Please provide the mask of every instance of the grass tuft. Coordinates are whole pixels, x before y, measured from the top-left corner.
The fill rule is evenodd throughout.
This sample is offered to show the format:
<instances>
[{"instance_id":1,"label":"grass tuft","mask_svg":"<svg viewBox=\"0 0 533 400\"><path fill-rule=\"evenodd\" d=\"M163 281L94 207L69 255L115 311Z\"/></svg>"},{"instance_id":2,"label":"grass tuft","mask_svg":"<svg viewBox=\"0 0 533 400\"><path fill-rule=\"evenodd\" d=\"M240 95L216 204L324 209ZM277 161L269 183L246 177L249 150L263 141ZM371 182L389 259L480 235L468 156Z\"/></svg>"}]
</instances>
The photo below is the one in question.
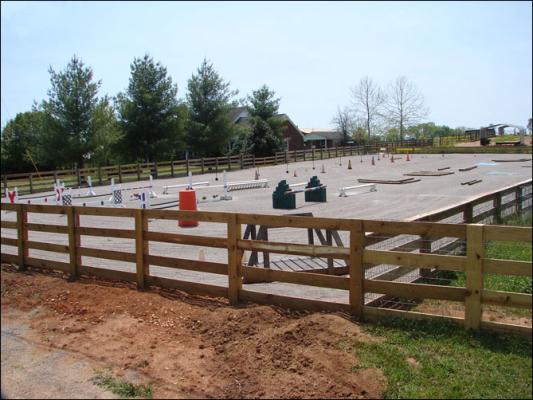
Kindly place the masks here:
<instances>
[{"instance_id":1,"label":"grass tuft","mask_svg":"<svg viewBox=\"0 0 533 400\"><path fill-rule=\"evenodd\" d=\"M139 397L148 399L152 399L152 388L148 385L137 385L122 379L118 379L107 373L102 371L98 371L91 381L98 386L102 387L123 398L135 398Z\"/></svg>"}]
</instances>

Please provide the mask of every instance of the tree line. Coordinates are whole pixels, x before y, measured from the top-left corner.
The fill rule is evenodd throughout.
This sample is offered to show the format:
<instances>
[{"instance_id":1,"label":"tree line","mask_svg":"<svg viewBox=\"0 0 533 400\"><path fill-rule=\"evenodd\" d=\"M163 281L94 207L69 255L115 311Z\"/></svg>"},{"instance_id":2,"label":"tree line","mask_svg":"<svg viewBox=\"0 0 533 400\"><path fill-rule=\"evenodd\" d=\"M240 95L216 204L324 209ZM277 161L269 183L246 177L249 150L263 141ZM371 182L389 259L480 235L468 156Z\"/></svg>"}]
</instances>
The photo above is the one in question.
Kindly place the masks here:
<instances>
[{"instance_id":1,"label":"tree line","mask_svg":"<svg viewBox=\"0 0 533 400\"><path fill-rule=\"evenodd\" d=\"M372 140L378 137L387 140L402 140L406 138L427 139L437 136L446 136L464 133L464 128L457 128L453 129L445 125L440 126L430 122L424 121L429 114L429 110L425 103L424 97L414 83L410 81L404 76L400 76L385 88L381 86L370 77L364 76L355 86L350 89L351 104L343 108L339 107L332 121L335 125L337 130L343 133L345 141L352 140L359 142L367 140Z\"/></svg>"},{"instance_id":2,"label":"tree line","mask_svg":"<svg viewBox=\"0 0 533 400\"><path fill-rule=\"evenodd\" d=\"M46 99L33 105L30 111L19 113L2 128L1 141L2 173L24 172L36 169L51 169L106 165L131 162L148 162L183 158L187 155L193 157L231 155L245 152L263 156L271 155L283 149L282 122L278 115L280 100L273 91L265 85L254 91L244 99L236 100L237 93L218 73L211 62L205 59L189 79L184 100L178 99L178 88L164 66L147 54L134 59L130 66L131 74L127 88L113 97L98 95L102 82L94 78L93 70L74 55L64 70L57 72L50 67L50 84ZM246 106L250 116L246 124L233 124L230 111L236 106Z\"/></svg>"}]
</instances>

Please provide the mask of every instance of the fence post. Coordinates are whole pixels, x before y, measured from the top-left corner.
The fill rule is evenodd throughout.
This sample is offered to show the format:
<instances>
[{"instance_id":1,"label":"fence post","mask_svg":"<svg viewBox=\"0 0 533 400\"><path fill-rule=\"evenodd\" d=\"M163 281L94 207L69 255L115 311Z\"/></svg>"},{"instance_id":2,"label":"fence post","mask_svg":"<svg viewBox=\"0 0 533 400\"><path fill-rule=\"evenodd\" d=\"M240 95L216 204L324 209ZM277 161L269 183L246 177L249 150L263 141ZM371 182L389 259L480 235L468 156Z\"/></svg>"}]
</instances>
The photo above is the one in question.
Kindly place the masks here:
<instances>
[{"instance_id":1,"label":"fence post","mask_svg":"<svg viewBox=\"0 0 533 400\"><path fill-rule=\"evenodd\" d=\"M31 172L29 175L29 189L30 193L33 193L33 175Z\"/></svg>"},{"instance_id":2,"label":"fence post","mask_svg":"<svg viewBox=\"0 0 533 400\"><path fill-rule=\"evenodd\" d=\"M218 157L216 157L215 160L215 171L216 175L218 173L218 169L219 163Z\"/></svg>"},{"instance_id":3,"label":"fence post","mask_svg":"<svg viewBox=\"0 0 533 400\"><path fill-rule=\"evenodd\" d=\"M303 161L306 161L306 150L304 147L303 152Z\"/></svg>"},{"instance_id":4,"label":"fence post","mask_svg":"<svg viewBox=\"0 0 533 400\"><path fill-rule=\"evenodd\" d=\"M465 328L477 330L479 329L482 317L481 294L483 287L483 271L482 271L484 252L484 226L480 224L472 224L467 226L467 242L466 283L467 295L465 299Z\"/></svg>"},{"instance_id":5,"label":"fence post","mask_svg":"<svg viewBox=\"0 0 533 400\"><path fill-rule=\"evenodd\" d=\"M98 167L98 179L99 185L102 185L102 172L100 164Z\"/></svg>"},{"instance_id":6,"label":"fence post","mask_svg":"<svg viewBox=\"0 0 533 400\"><path fill-rule=\"evenodd\" d=\"M242 288L241 269L242 252L238 247L238 240L241 239L241 226L237 219L237 214L231 214L228 223L227 231L228 233L228 295L230 304L235 305L239 303L239 293Z\"/></svg>"},{"instance_id":7,"label":"fence post","mask_svg":"<svg viewBox=\"0 0 533 400\"><path fill-rule=\"evenodd\" d=\"M26 226L27 220L27 212L23 204L18 204L16 212L17 212L17 228L18 254L19 260L18 262L20 271L26 270L25 259L29 254L28 248L26 247L26 243L28 239L28 231Z\"/></svg>"},{"instance_id":8,"label":"fence post","mask_svg":"<svg viewBox=\"0 0 533 400\"><path fill-rule=\"evenodd\" d=\"M81 256L78 256L78 249L80 246L80 236L77 232L77 228L79 225L79 214L74 206L69 206L66 211L67 211L67 222L69 247L70 265L70 273L69 280L72 281L77 280L79 276L79 265L81 265Z\"/></svg>"},{"instance_id":9,"label":"fence post","mask_svg":"<svg viewBox=\"0 0 533 400\"><path fill-rule=\"evenodd\" d=\"M429 236L421 236L421 243L420 248L419 250L421 254L430 254L431 252L431 245L432 243ZM429 268L420 268L420 275L423 277L427 277L430 275L431 271Z\"/></svg>"},{"instance_id":10,"label":"fence post","mask_svg":"<svg viewBox=\"0 0 533 400\"><path fill-rule=\"evenodd\" d=\"M119 163L118 167L119 183L122 183L122 169L120 164Z\"/></svg>"},{"instance_id":11,"label":"fence post","mask_svg":"<svg viewBox=\"0 0 533 400\"><path fill-rule=\"evenodd\" d=\"M228 169L228 171L231 171L231 159L229 154L227 157Z\"/></svg>"},{"instance_id":12,"label":"fence post","mask_svg":"<svg viewBox=\"0 0 533 400\"><path fill-rule=\"evenodd\" d=\"M76 173L78 185L78 187L81 187L81 176L79 167L76 167Z\"/></svg>"},{"instance_id":13,"label":"fence post","mask_svg":"<svg viewBox=\"0 0 533 400\"><path fill-rule=\"evenodd\" d=\"M522 190L521 186L519 186L515 189L516 205L516 210L517 214L520 214L522 211Z\"/></svg>"},{"instance_id":14,"label":"fence post","mask_svg":"<svg viewBox=\"0 0 533 400\"><path fill-rule=\"evenodd\" d=\"M172 159L170 163L171 173L171 174L172 179L175 175L174 170L174 160Z\"/></svg>"},{"instance_id":15,"label":"fence post","mask_svg":"<svg viewBox=\"0 0 533 400\"><path fill-rule=\"evenodd\" d=\"M201 160L201 173L203 176L204 172L204 157L202 157Z\"/></svg>"},{"instance_id":16,"label":"fence post","mask_svg":"<svg viewBox=\"0 0 533 400\"><path fill-rule=\"evenodd\" d=\"M356 319L361 320L364 318L364 273L363 256L365 235L362 221L358 220L353 222L350 231L350 249L349 272L349 300L351 313Z\"/></svg>"},{"instance_id":17,"label":"fence post","mask_svg":"<svg viewBox=\"0 0 533 400\"><path fill-rule=\"evenodd\" d=\"M253 159L253 168L256 168L256 161L255 154L252 155Z\"/></svg>"},{"instance_id":18,"label":"fence post","mask_svg":"<svg viewBox=\"0 0 533 400\"><path fill-rule=\"evenodd\" d=\"M143 209L136 209L135 212L135 237L136 259L136 267L137 289L143 289L145 285L145 256L144 229L145 229Z\"/></svg>"},{"instance_id":19,"label":"fence post","mask_svg":"<svg viewBox=\"0 0 533 400\"><path fill-rule=\"evenodd\" d=\"M141 177L140 163L138 161L137 163L137 180L140 181Z\"/></svg>"},{"instance_id":20,"label":"fence post","mask_svg":"<svg viewBox=\"0 0 533 400\"><path fill-rule=\"evenodd\" d=\"M320 148L320 160L323 160L323 148Z\"/></svg>"},{"instance_id":21,"label":"fence post","mask_svg":"<svg viewBox=\"0 0 533 400\"><path fill-rule=\"evenodd\" d=\"M285 151L285 164L288 164L288 151Z\"/></svg>"},{"instance_id":22,"label":"fence post","mask_svg":"<svg viewBox=\"0 0 533 400\"><path fill-rule=\"evenodd\" d=\"M294 158L294 162L297 162L297 150L295 150L297 149L293 150Z\"/></svg>"},{"instance_id":23,"label":"fence post","mask_svg":"<svg viewBox=\"0 0 533 400\"><path fill-rule=\"evenodd\" d=\"M469 203L465 205L464 212L464 222L467 223L472 223L473 221L473 204L471 203Z\"/></svg>"},{"instance_id":24,"label":"fence post","mask_svg":"<svg viewBox=\"0 0 533 400\"><path fill-rule=\"evenodd\" d=\"M153 179L158 179L158 164L156 160L154 162L154 174Z\"/></svg>"},{"instance_id":25,"label":"fence post","mask_svg":"<svg viewBox=\"0 0 533 400\"><path fill-rule=\"evenodd\" d=\"M4 190L2 191L7 192L7 177L5 174L3 177L3 188Z\"/></svg>"},{"instance_id":26,"label":"fence post","mask_svg":"<svg viewBox=\"0 0 533 400\"><path fill-rule=\"evenodd\" d=\"M189 162L189 158L187 153L186 162L186 174L188 177L190 168Z\"/></svg>"},{"instance_id":27,"label":"fence post","mask_svg":"<svg viewBox=\"0 0 533 400\"><path fill-rule=\"evenodd\" d=\"M494 212L494 219L497 224L501 224L502 222L501 206L502 204L502 196L501 192L499 192L495 194L493 202Z\"/></svg>"}]
</instances>

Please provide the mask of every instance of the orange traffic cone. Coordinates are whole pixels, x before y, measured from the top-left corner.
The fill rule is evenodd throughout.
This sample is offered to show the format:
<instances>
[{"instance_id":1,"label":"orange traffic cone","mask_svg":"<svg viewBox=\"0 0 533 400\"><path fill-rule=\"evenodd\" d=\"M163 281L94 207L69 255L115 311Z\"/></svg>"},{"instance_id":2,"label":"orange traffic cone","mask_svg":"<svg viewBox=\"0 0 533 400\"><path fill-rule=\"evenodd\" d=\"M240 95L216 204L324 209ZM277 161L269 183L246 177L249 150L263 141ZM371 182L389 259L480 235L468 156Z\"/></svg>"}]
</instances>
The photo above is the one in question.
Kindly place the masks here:
<instances>
[{"instance_id":1,"label":"orange traffic cone","mask_svg":"<svg viewBox=\"0 0 533 400\"><path fill-rule=\"evenodd\" d=\"M348 169L351 170L352 169L351 160L349 160Z\"/></svg>"},{"instance_id":2,"label":"orange traffic cone","mask_svg":"<svg viewBox=\"0 0 533 400\"><path fill-rule=\"evenodd\" d=\"M374 165L375 165L375 163L374 156L372 156L371 164Z\"/></svg>"}]
</instances>

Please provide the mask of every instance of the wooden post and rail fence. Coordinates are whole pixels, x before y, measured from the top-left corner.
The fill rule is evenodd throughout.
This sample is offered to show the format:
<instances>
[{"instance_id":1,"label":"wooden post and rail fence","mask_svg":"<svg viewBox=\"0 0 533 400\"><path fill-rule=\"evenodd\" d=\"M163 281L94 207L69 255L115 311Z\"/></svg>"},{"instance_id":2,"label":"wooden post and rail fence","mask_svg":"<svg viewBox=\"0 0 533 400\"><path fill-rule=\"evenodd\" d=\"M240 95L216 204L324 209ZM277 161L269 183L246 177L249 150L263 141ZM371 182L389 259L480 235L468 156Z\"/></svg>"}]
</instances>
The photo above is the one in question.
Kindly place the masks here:
<instances>
[{"instance_id":1,"label":"wooden post and rail fence","mask_svg":"<svg viewBox=\"0 0 533 400\"><path fill-rule=\"evenodd\" d=\"M1 262L16 264L22 269L28 266L64 271L72 281L83 275L93 275L105 279L135 282L140 290L150 285L182 290L190 293L228 298L231 304L248 301L297 309L334 311L339 310L352 314L357 320L370 320L388 316L450 321L474 330L483 329L519 333L531 337L532 329L528 327L483 319L483 305L494 305L532 309L532 294L506 292L485 289L483 285L485 276L491 274L532 277L532 262L486 258L484 251L487 241L532 242L532 228L473 224L459 224L413 221L386 221L247 214L235 213L82 207L1 203L3 214L1 228L16 234L12 238L2 234ZM342 259L348 267L349 276L337 276L304 272L294 272L243 265L243 254L247 251ZM349 235L349 244L346 248L327 245L301 244L244 239L242 227L250 224L277 227L343 231ZM455 238L466 242L466 256L446 255L385 250L372 250L367 248L374 235L417 235L423 238ZM390 264L415 268L463 272L467 276L464 288L420 283L407 283L365 278L365 270L375 264ZM464 303L464 317L454 317L409 311L394 310L365 305L365 293L374 293L411 299L435 299ZM348 291L348 302L336 302L267 293L253 290L253 285L243 286L243 278L321 287ZM225 262L212 262L149 254L150 244L155 242L169 243L175 246L188 245L228 250ZM192 220L203 222L226 224L225 237L210 237L179 233L160 232L149 229L153 220ZM227 276L227 285L216 285L161 277L153 274L152 266L211 273ZM135 244L135 252L110 250L82 245L81 237L88 237L132 239ZM133 229L86 226L83 219L91 216L120 217L132 220ZM132 272L92 266L84 263L84 257L121 261L136 264ZM32 223L33 213L66 215L66 225ZM29 240L29 232L48 232L62 235L62 244ZM32 256L30 250L41 250L68 255L68 263ZM11 252L5 251L7 245L13 248ZM8 220L6 216L15 216L15 220Z\"/></svg>"},{"instance_id":2,"label":"wooden post and rail fence","mask_svg":"<svg viewBox=\"0 0 533 400\"><path fill-rule=\"evenodd\" d=\"M223 170L242 169L261 167L302 161L317 160L336 157L340 154L344 156L350 156L375 152L382 148L392 151L400 145L393 142L377 142L364 146L346 146L341 148L319 149L304 149L277 153L273 156L265 157L258 157L248 154L230 156L190 159L128 164L47 171L41 171L37 173L25 173L3 174L1 178L1 197L5 196L6 188L13 190L17 186L20 195L52 191L54 183L57 179L64 181L67 187L87 187L86 181L88 176L92 177L93 186L109 184L110 179L114 178L116 183L145 180L152 174L154 179L185 176L191 171L195 174L203 174L207 172L222 173ZM431 146L428 141L405 141L404 146L409 147Z\"/></svg>"}]
</instances>

